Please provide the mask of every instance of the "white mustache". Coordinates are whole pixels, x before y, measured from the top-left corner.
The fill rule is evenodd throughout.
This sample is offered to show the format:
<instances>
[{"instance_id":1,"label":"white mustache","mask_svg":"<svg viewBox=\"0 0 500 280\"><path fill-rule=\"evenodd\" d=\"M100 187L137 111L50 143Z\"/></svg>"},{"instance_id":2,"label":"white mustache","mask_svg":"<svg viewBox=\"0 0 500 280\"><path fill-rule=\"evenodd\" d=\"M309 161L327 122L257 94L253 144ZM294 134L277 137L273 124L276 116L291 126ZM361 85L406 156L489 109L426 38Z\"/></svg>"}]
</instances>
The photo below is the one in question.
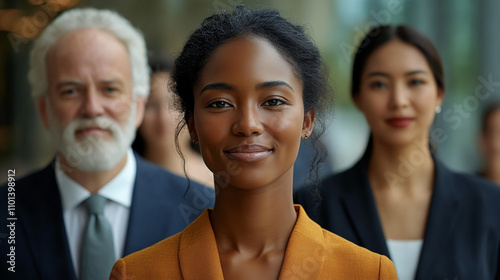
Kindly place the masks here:
<instances>
[{"instance_id":1,"label":"white mustache","mask_svg":"<svg viewBox=\"0 0 500 280\"><path fill-rule=\"evenodd\" d=\"M65 131L71 133L66 137L74 137L74 133L78 130L89 128L97 128L110 131L113 137L115 137L120 134L120 126L117 122L107 117L101 116L96 118L88 119L76 119L69 124Z\"/></svg>"}]
</instances>

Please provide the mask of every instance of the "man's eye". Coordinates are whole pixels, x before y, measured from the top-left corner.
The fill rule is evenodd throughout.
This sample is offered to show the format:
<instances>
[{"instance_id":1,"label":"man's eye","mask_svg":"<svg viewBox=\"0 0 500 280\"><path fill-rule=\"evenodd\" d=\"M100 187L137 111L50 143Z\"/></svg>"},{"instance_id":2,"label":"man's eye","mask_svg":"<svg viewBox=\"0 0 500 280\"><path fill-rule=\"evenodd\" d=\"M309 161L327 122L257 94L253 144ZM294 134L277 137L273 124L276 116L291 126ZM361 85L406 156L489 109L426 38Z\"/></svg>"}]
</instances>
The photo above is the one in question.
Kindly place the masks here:
<instances>
[{"instance_id":1,"label":"man's eye","mask_svg":"<svg viewBox=\"0 0 500 280\"><path fill-rule=\"evenodd\" d=\"M76 93L77 92L75 88L70 88L72 89L67 89L62 92L64 95L71 95Z\"/></svg>"}]
</instances>

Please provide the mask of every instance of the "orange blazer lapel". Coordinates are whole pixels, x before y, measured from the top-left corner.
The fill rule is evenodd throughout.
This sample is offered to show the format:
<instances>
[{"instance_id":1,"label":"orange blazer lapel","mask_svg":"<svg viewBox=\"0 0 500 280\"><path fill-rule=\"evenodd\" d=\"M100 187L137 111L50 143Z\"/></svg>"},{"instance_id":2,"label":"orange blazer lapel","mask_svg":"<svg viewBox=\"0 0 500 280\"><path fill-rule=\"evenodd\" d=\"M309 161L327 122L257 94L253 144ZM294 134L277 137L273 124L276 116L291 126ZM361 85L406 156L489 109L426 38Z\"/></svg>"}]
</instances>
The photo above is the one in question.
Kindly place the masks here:
<instances>
[{"instance_id":1,"label":"orange blazer lapel","mask_svg":"<svg viewBox=\"0 0 500 280\"><path fill-rule=\"evenodd\" d=\"M184 279L206 279L223 279L223 275L214 234L209 217L209 210L207 209L190 225L183 231L180 243L179 256L179 262L181 271Z\"/></svg>"},{"instance_id":2,"label":"orange blazer lapel","mask_svg":"<svg viewBox=\"0 0 500 280\"><path fill-rule=\"evenodd\" d=\"M394 267L391 262L387 257L375 254L348 241L334 234L324 230L317 224L309 218L301 206L295 205L296 210L298 210L298 218L289 240L279 279L281 280L288 279L397 279L396 273Z\"/></svg>"},{"instance_id":3,"label":"orange blazer lapel","mask_svg":"<svg viewBox=\"0 0 500 280\"><path fill-rule=\"evenodd\" d=\"M295 205L295 207L298 212L298 217L288 243L279 278L280 280L291 279L319 279L320 273L323 266L325 255L329 252L326 252L321 227L312 221L307 215L301 206Z\"/></svg>"}]
</instances>

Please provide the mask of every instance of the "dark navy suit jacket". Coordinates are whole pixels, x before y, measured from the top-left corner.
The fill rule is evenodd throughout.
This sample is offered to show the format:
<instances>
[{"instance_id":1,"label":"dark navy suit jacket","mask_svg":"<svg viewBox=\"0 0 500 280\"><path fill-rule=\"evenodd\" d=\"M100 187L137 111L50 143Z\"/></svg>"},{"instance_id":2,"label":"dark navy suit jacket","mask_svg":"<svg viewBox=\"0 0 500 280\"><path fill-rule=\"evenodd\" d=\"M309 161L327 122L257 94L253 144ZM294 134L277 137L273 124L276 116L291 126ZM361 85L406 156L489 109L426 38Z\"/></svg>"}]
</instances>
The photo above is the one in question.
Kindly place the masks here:
<instances>
[{"instance_id":1,"label":"dark navy suit jacket","mask_svg":"<svg viewBox=\"0 0 500 280\"><path fill-rule=\"evenodd\" d=\"M15 192L15 217L17 218L15 232L15 273L8 271L9 264L7 263L11 245L7 241L11 231L5 227L7 220L7 186L0 187L0 220L2 224L0 228L0 279L35 279L54 280L61 279L68 280L77 279L72 263L63 217L61 201L55 177L54 162L42 170L16 181ZM190 189L186 192L187 180L168 172L162 168L148 162L136 155L137 169L129 220L124 250L124 256L152 245L164 239L181 231L207 207L213 207L214 197L213 190L191 181Z\"/></svg>"},{"instance_id":2,"label":"dark navy suit jacket","mask_svg":"<svg viewBox=\"0 0 500 280\"><path fill-rule=\"evenodd\" d=\"M472 279L500 279L500 187L480 177L453 172L434 158L436 174L429 215L426 227L423 245L415 279L467 280ZM320 204L310 188L304 188L295 193L295 202L303 205L309 216L324 228L374 252L390 257L367 174L370 152L368 151L358 163L347 171L328 177L321 183L320 194L322 200Z\"/></svg>"}]
</instances>

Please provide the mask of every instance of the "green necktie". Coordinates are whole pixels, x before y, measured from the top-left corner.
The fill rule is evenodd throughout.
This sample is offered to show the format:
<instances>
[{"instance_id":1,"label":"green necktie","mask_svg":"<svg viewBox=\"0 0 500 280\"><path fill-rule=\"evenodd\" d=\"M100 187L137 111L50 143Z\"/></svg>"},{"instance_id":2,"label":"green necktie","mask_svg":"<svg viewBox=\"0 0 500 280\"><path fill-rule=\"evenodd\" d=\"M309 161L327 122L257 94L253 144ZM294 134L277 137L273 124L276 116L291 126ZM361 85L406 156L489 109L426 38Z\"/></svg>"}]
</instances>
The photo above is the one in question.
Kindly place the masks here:
<instances>
[{"instance_id":1,"label":"green necktie","mask_svg":"<svg viewBox=\"0 0 500 280\"><path fill-rule=\"evenodd\" d=\"M94 280L109 279L110 274L115 261L114 245L111 225L104 216L104 208L107 199L99 195L92 195L87 199L83 203L87 210L88 214L88 220L83 237L80 258L80 280Z\"/></svg>"}]
</instances>

